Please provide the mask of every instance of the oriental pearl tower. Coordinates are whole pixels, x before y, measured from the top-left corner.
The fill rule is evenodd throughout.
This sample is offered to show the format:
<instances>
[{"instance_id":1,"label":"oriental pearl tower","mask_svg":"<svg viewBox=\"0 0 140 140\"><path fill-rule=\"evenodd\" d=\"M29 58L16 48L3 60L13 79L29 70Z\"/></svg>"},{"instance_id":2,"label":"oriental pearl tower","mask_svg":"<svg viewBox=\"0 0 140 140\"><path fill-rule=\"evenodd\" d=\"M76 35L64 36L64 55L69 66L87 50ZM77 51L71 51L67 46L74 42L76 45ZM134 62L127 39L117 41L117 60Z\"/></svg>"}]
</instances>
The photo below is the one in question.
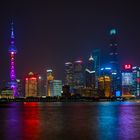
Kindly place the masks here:
<instances>
[{"instance_id":1,"label":"oriental pearl tower","mask_svg":"<svg viewBox=\"0 0 140 140\"><path fill-rule=\"evenodd\" d=\"M11 22L11 30L10 45L8 51L10 55L10 85L13 90L14 97L17 97L17 84L16 80L15 65L15 56L17 52L17 50L15 44L15 38L14 31L13 22Z\"/></svg>"}]
</instances>

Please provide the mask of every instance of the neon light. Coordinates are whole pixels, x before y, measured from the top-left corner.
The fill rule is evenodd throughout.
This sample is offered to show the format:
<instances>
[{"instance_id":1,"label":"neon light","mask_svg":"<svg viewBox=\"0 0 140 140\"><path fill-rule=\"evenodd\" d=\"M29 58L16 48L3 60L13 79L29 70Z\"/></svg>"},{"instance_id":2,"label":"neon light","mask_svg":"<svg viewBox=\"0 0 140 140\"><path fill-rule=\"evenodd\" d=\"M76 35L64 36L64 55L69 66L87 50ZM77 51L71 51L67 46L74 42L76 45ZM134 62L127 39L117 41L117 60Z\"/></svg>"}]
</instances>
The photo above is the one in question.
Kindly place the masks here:
<instances>
[{"instance_id":1,"label":"neon light","mask_svg":"<svg viewBox=\"0 0 140 140\"><path fill-rule=\"evenodd\" d=\"M29 78L32 80L36 80L38 78L34 77Z\"/></svg>"},{"instance_id":2,"label":"neon light","mask_svg":"<svg viewBox=\"0 0 140 140\"><path fill-rule=\"evenodd\" d=\"M82 63L82 61L80 60L74 62L78 63Z\"/></svg>"},{"instance_id":3,"label":"neon light","mask_svg":"<svg viewBox=\"0 0 140 140\"><path fill-rule=\"evenodd\" d=\"M121 96L121 92L120 91L116 91L116 97L120 97Z\"/></svg>"},{"instance_id":4,"label":"neon light","mask_svg":"<svg viewBox=\"0 0 140 140\"><path fill-rule=\"evenodd\" d=\"M111 70L111 68L110 67L106 67L105 70Z\"/></svg>"},{"instance_id":5,"label":"neon light","mask_svg":"<svg viewBox=\"0 0 140 140\"><path fill-rule=\"evenodd\" d=\"M52 72L52 70L50 69L48 70L46 71L48 72Z\"/></svg>"},{"instance_id":6,"label":"neon light","mask_svg":"<svg viewBox=\"0 0 140 140\"><path fill-rule=\"evenodd\" d=\"M38 77L40 81L42 78L41 76Z\"/></svg>"},{"instance_id":7,"label":"neon light","mask_svg":"<svg viewBox=\"0 0 140 140\"><path fill-rule=\"evenodd\" d=\"M28 76L29 74L31 76L35 74L33 72L29 72Z\"/></svg>"},{"instance_id":8,"label":"neon light","mask_svg":"<svg viewBox=\"0 0 140 140\"><path fill-rule=\"evenodd\" d=\"M91 74L94 73L95 73L95 71L91 71L88 69L86 69L87 72Z\"/></svg>"},{"instance_id":9,"label":"neon light","mask_svg":"<svg viewBox=\"0 0 140 140\"><path fill-rule=\"evenodd\" d=\"M65 65L73 64L71 62L66 62Z\"/></svg>"},{"instance_id":10,"label":"neon light","mask_svg":"<svg viewBox=\"0 0 140 140\"><path fill-rule=\"evenodd\" d=\"M101 70L104 70L104 68L101 68Z\"/></svg>"},{"instance_id":11,"label":"neon light","mask_svg":"<svg viewBox=\"0 0 140 140\"><path fill-rule=\"evenodd\" d=\"M89 61L93 61L94 60L91 54L89 60Z\"/></svg>"},{"instance_id":12,"label":"neon light","mask_svg":"<svg viewBox=\"0 0 140 140\"><path fill-rule=\"evenodd\" d=\"M116 29L111 29L110 31L110 35L115 34L116 34Z\"/></svg>"},{"instance_id":13,"label":"neon light","mask_svg":"<svg viewBox=\"0 0 140 140\"><path fill-rule=\"evenodd\" d=\"M118 73L113 72L115 73L112 73L112 75L116 75Z\"/></svg>"},{"instance_id":14,"label":"neon light","mask_svg":"<svg viewBox=\"0 0 140 140\"><path fill-rule=\"evenodd\" d=\"M127 70L132 69L132 65L128 64L127 64L123 66L125 67L124 68Z\"/></svg>"},{"instance_id":15,"label":"neon light","mask_svg":"<svg viewBox=\"0 0 140 140\"><path fill-rule=\"evenodd\" d=\"M134 66L133 65L132 69L136 69L138 67Z\"/></svg>"}]
</instances>

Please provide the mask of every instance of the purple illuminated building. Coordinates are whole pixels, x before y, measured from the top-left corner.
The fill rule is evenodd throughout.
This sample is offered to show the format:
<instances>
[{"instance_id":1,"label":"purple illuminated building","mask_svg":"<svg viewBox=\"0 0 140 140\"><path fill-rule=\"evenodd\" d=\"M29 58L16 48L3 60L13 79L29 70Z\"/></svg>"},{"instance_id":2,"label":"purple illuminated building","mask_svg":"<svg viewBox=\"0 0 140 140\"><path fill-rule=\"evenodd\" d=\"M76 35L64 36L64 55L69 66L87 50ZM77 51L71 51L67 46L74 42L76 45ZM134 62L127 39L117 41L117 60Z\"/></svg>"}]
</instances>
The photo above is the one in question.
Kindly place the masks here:
<instances>
[{"instance_id":1,"label":"purple illuminated building","mask_svg":"<svg viewBox=\"0 0 140 140\"><path fill-rule=\"evenodd\" d=\"M16 80L15 67L15 56L17 52L17 50L15 46L15 38L14 34L13 21L11 24L11 33L10 46L8 51L10 54L10 85L13 90L14 94L14 97L18 96L17 95L17 84Z\"/></svg>"}]
</instances>

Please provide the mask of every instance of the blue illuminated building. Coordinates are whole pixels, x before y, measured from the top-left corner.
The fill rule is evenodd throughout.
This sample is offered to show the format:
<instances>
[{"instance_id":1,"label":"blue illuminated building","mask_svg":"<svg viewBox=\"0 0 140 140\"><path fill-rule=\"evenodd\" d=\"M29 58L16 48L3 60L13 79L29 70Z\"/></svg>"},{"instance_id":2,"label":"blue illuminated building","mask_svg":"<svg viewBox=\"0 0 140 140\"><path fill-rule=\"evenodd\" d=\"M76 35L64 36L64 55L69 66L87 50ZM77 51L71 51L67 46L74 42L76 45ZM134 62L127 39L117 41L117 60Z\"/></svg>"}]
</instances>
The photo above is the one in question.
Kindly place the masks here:
<instances>
[{"instance_id":1,"label":"blue illuminated building","mask_svg":"<svg viewBox=\"0 0 140 140\"><path fill-rule=\"evenodd\" d=\"M132 67L133 77L133 93L132 91L133 95L137 96L135 97L140 97L140 67L134 66L136 67Z\"/></svg>"}]
</instances>

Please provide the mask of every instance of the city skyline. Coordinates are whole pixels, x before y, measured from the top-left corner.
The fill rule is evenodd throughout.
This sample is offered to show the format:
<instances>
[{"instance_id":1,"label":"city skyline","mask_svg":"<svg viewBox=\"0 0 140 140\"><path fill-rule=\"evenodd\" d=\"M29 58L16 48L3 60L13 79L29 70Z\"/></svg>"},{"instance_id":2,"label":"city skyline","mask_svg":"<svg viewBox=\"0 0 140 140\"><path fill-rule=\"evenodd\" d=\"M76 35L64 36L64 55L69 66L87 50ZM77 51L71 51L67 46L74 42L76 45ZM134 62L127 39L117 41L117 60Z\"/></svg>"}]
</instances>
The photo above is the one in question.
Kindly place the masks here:
<instances>
[{"instance_id":1,"label":"city skyline","mask_svg":"<svg viewBox=\"0 0 140 140\"><path fill-rule=\"evenodd\" d=\"M76 1L74 6L72 1L71 3L65 2L55 2L54 4L51 2L37 4L36 2L33 4L29 3L27 6L26 2L21 4L17 2L2 4L1 13L2 21L0 24L1 32L0 30L1 38L0 63L2 67L0 74L0 80L9 80L9 56L7 52L9 46L10 38L10 19L13 18L15 24L16 44L18 51L16 58L16 67L17 77L22 77L30 71L34 71L41 74L45 73L46 69L51 68L54 70L56 79L63 79L64 67L64 63L68 61L74 61L80 59L86 61L89 55L94 49L99 48L103 50L107 51L109 44L109 31L113 26L118 30L119 42L118 48L120 53L120 57L121 63L129 63L140 66L139 59L139 49L138 47L140 43L138 36L139 30L135 25L139 24L139 21L135 22L137 18L135 16L139 17L137 6L135 3L132 4L128 2L120 5L119 0L117 4L112 2L109 4L103 4L96 1L94 2L85 2L81 1L79 5ZM103 10L99 11L101 7ZM5 12L7 8L9 11ZM36 9L38 5L38 11ZM110 10L112 11L110 14Z\"/></svg>"}]
</instances>

